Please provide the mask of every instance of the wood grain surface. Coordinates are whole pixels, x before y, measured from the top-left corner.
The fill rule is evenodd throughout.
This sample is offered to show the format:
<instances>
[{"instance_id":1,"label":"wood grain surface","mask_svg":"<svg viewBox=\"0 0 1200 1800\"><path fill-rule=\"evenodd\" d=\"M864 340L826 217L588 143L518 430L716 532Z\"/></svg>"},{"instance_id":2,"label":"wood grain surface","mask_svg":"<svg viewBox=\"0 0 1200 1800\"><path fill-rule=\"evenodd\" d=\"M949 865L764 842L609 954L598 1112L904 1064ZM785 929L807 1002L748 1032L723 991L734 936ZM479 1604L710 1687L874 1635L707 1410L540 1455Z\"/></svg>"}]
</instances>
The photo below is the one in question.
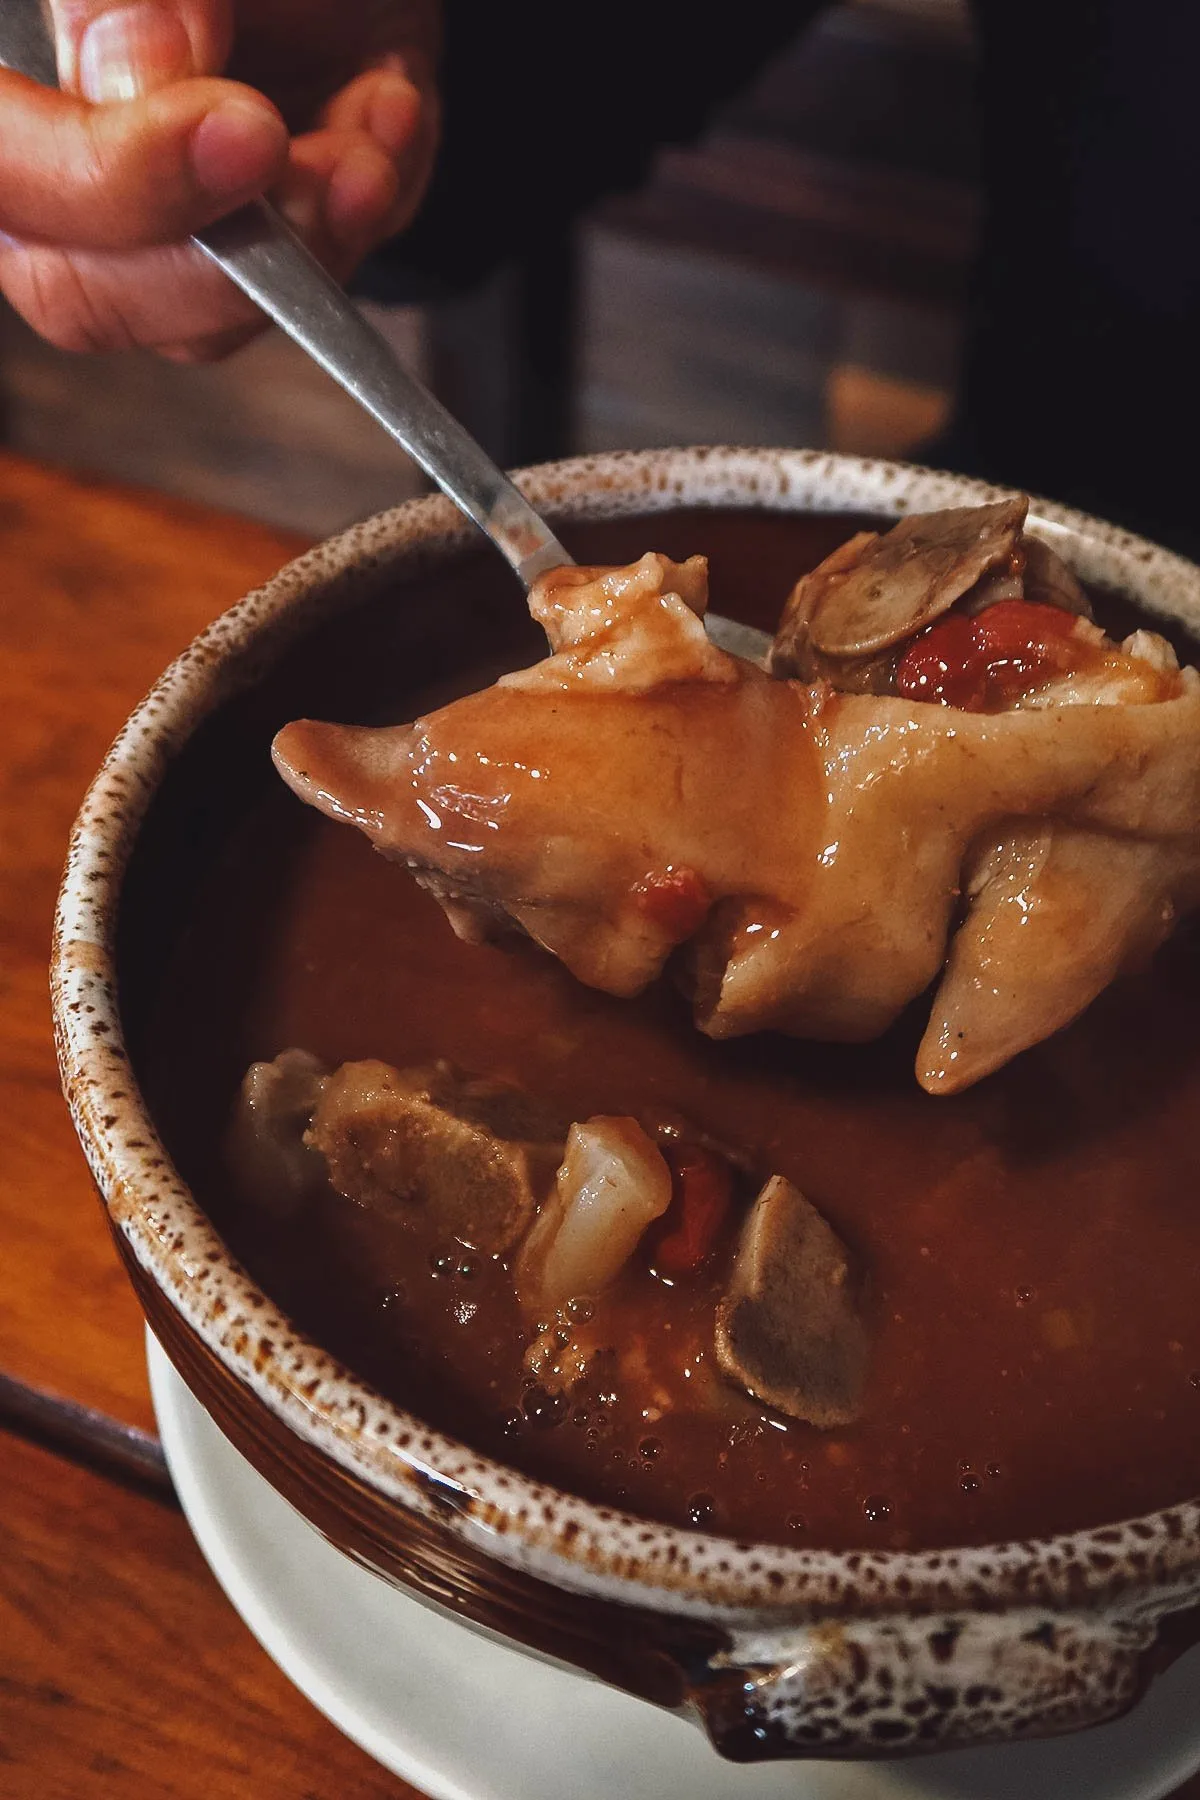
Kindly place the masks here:
<instances>
[{"instance_id":1,"label":"wood grain surface","mask_svg":"<svg viewBox=\"0 0 1200 1800\"><path fill-rule=\"evenodd\" d=\"M0 1436L5 1543L0 1565L0 1793L8 1800L263 1800L399 1800L415 1791L381 1769L304 1701L261 1650L217 1589L178 1509L103 1479L36 1446Z\"/></svg>"},{"instance_id":2,"label":"wood grain surface","mask_svg":"<svg viewBox=\"0 0 1200 1800\"><path fill-rule=\"evenodd\" d=\"M63 1105L53 1053L47 990L47 962L53 907L69 829L89 779L131 706L198 630L305 546L296 536L211 511L57 473L12 457L0 457L0 1119L0 1370L142 1426L151 1425L138 1310L107 1239L101 1212Z\"/></svg>"},{"instance_id":3,"label":"wood grain surface","mask_svg":"<svg viewBox=\"0 0 1200 1800\"><path fill-rule=\"evenodd\" d=\"M88 780L130 707L198 629L305 546L299 537L191 506L67 476L0 454L0 1121L0 1794L7 1800L242 1800L395 1800L414 1791L380 1769L305 1702L259 1648L216 1586L158 1472L157 1447L127 1428L152 1429L140 1315L118 1264L59 1090L50 1025L46 972L53 905L70 825Z\"/></svg>"},{"instance_id":4,"label":"wood grain surface","mask_svg":"<svg viewBox=\"0 0 1200 1800\"><path fill-rule=\"evenodd\" d=\"M53 904L70 824L88 780L126 713L166 663L208 621L304 546L295 536L195 507L69 476L0 453L0 1171L0 1796L8 1800L400 1800L416 1791L384 1773L310 1707L260 1650L215 1585L162 1478L146 1385L141 1318L122 1274L59 1092L50 1027L46 971ZM1200 1800L1197 1777L1174 1800Z\"/></svg>"}]
</instances>

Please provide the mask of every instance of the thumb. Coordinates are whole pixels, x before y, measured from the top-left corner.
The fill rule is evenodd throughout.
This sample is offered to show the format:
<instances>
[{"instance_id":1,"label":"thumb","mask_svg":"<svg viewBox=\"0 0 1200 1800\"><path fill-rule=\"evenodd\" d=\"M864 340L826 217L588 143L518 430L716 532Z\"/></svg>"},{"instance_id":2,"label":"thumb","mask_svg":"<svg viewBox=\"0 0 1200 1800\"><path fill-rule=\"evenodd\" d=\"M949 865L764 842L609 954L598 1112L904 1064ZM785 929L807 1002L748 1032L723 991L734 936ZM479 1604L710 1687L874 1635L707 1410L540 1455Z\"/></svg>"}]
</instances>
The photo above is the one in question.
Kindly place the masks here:
<instances>
[{"instance_id":1,"label":"thumb","mask_svg":"<svg viewBox=\"0 0 1200 1800\"><path fill-rule=\"evenodd\" d=\"M270 103L254 91L223 80L199 78L178 82L122 104L92 105L0 69L0 230L24 240L84 249L130 249L182 239L276 181L287 163L288 137L284 123Z\"/></svg>"},{"instance_id":2,"label":"thumb","mask_svg":"<svg viewBox=\"0 0 1200 1800\"><path fill-rule=\"evenodd\" d=\"M92 0L49 0L54 27L60 80L64 90L96 103L129 101L184 77L220 73L229 52L232 29L232 0Z\"/></svg>"}]
</instances>

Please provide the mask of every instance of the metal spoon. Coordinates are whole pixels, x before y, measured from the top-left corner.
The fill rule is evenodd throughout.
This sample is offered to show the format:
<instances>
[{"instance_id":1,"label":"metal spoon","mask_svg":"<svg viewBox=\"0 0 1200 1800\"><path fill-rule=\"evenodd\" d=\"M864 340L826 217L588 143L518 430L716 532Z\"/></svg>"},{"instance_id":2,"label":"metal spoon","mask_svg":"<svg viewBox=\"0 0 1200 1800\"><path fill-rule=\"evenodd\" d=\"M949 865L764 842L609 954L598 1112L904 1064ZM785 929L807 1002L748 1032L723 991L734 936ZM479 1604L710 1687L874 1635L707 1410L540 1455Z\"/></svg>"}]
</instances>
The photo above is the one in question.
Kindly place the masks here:
<instances>
[{"instance_id":1,"label":"metal spoon","mask_svg":"<svg viewBox=\"0 0 1200 1800\"><path fill-rule=\"evenodd\" d=\"M259 199L198 232L194 241L268 316L373 415L444 492L495 544L527 589L544 570L573 560L517 488L433 395L403 367L384 338L365 320L271 204ZM39 0L0 0L0 65L51 87L59 84L53 38Z\"/></svg>"}]
</instances>

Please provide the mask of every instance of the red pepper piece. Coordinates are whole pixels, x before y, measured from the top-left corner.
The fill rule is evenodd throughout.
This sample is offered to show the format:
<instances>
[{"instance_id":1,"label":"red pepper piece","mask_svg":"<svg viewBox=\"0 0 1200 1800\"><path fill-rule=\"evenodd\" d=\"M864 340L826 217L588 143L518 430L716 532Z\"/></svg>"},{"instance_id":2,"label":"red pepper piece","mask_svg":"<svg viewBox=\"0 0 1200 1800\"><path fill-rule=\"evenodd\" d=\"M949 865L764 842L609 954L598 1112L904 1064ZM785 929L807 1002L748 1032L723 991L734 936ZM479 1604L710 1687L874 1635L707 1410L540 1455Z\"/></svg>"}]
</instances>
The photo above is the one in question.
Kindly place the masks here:
<instances>
[{"instance_id":1,"label":"red pepper piece","mask_svg":"<svg viewBox=\"0 0 1200 1800\"><path fill-rule=\"evenodd\" d=\"M1011 600L998 602L973 619L956 613L934 624L914 640L897 665L897 690L909 698L939 702L973 712L1004 704L1055 673L1062 673L1085 662L1090 647L1075 634L1076 616L1059 608L1035 602Z\"/></svg>"},{"instance_id":2,"label":"red pepper piece","mask_svg":"<svg viewBox=\"0 0 1200 1800\"><path fill-rule=\"evenodd\" d=\"M1061 656L1069 643L1078 648L1079 641L1075 637L1076 615L1054 606L1030 601L1006 600L987 608L972 621L977 639L992 655L1011 655L1015 653L1033 651L1049 656Z\"/></svg>"},{"instance_id":3,"label":"red pepper piece","mask_svg":"<svg viewBox=\"0 0 1200 1800\"><path fill-rule=\"evenodd\" d=\"M908 698L945 704L969 711L982 710L986 697L987 678L974 631L974 621L961 614L953 614L918 634L899 662L896 675L897 690Z\"/></svg>"},{"instance_id":4,"label":"red pepper piece","mask_svg":"<svg viewBox=\"0 0 1200 1800\"><path fill-rule=\"evenodd\" d=\"M701 1148L671 1149L666 1152L673 1174L673 1198L668 1217L672 1227L659 1240L653 1259L655 1268L666 1275L683 1275L697 1270L712 1253L733 1199L733 1183L731 1167L714 1153Z\"/></svg>"},{"instance_id":5,"label":"red pepper piece","mask_svg":"<svg viewBox=\"0 0 1200 1800\"><path fill-rule=\"evenodd\" d=\"M702 923L712 904L712 897L702 877L692 868L668 866L665 870L649 873L633 886L632 893L637 908L649 921L680 941L690 936Z\"/></svg>"}]
</instances>

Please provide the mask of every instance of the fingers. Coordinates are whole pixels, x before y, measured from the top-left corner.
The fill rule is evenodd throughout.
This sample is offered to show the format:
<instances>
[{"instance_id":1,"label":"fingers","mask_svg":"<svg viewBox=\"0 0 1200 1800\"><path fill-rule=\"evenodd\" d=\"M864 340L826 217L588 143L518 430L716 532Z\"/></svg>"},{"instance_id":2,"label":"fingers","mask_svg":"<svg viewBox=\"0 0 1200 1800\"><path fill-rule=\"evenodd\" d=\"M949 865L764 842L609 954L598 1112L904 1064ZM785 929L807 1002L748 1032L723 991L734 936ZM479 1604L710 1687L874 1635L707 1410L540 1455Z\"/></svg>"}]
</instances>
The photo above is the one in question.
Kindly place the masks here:
<instances>
[{"instance_id":1,"label":"fingers","mask_svg":"<svg viewBox=\"0 0 1200 1800\"><path fill-rule=\"evenodd\" d=\"M265 320L251 302L197 249L182 243L117 253L99 250L73 251L0 239L0 290L39 333L63 350L102 351L140 346L155 349L177 361L209 361L229 353L262 329ZM386 236L397 206L398 178L390 158L365 134L325 130L296 141L289 168L273 194L286 217L337 280L345 281L369 248Z\"/></svg>"},{"instance_id":2,"label":"fingers","mask_svg":"<svg viewBox=\"0 0 1200 1800\"><path fill-rule=\"evenodd\" d=\"M231 0L49 0L56 36L60 80L64 89L97 103L130 100L181 77L220 73L229 54L232 25Z\"/></svg>"},{"instance_id":3,"label":"fingers","mask_svg":"<svg viewBox=\"0 0 1200 1800\"><path fill-rule=\"evenodd\" d=\"M143 6L142 35L120 66L146 91L120 105L88 105L77 98L53 95L0 71L0 233L0 288L37 329L64 349L152 346L175 360L206 360L226 353L262 327L261 316L214 267L179 239L267 185L289 220L334 276L343 282L371 249L406 224L420 203L431 165L437 132L436 97L411 79L396 58L353 79L327 106L324 127L288 144L282 121L260 94L229 82L176 77L171 73L197 54L189 24L203 0ZM112 15L89 0L54 0L76 34L75 75L80 85L100 88L110 78L89 70L89 35Z\"/></svg>"},{"instance_id":4,"label":"fingers","mask_svg":"<svg viewBox=\"0 0 1200 1800\"><path fill-rule=\"evenodd\" d=\"M335 129L362 131L372 136L392 155L405 154L422 127L423 93L402 69L388 66L365 71L338 91L327 104L322 115L324 123Z\"/></svg>"},{"instance_id":5,"label":"fingers","mask_svg":"<svg viewBox=\"0 0 1200 1800\"><path fill-rule=\"evenodd\" d=\"M92 106L0 70L0 229L24 239L91 249L129 249L182 239L278 179L287 163L287 128L269 101L252 90L220 80L185 80L120 106Z\"/></svg>"},{"instance_id":6,"label":"fingers","mask_svg":"<svg viewBox=\"0 0 1200 1800\"><path fill-rule=\"evenodd\" d=\"M382 237L396 233L410 222L421 201L431 173L438 140L439 120L436 96L432 89L411 79L397 58L383 66L367 71L341 89L326 106L322 121L335 131L361 134L373 140L390 158L396 171L398 186L392 213Z\"/></svg>"},{"instance_id":7,"label":"fingers","mask_svg":"<svg viewBox=\"0 0 1200 1800\"><path fill-rule=\"evenodd\" d=\"M197 248L180 244L116 254L104 252L70 252L50 246L29 246L0 242L0 290L37 332L60 349L83 352L205 343L261 329L264 321L258 310Z\"/></svg>"},{"instance_id":8,"label":"fingers","mask_svg":"<svg viewBox=\"0 0 1200 1800\"><path fill-rule=\"evenodd\" d=\"M339 280L347 279L364 255L390 233L400 200L399 176L390 157L364 133L325 130L294 140L288 176L276 197L281 210L322 261Z\"/></svg>"}]
</instances>

